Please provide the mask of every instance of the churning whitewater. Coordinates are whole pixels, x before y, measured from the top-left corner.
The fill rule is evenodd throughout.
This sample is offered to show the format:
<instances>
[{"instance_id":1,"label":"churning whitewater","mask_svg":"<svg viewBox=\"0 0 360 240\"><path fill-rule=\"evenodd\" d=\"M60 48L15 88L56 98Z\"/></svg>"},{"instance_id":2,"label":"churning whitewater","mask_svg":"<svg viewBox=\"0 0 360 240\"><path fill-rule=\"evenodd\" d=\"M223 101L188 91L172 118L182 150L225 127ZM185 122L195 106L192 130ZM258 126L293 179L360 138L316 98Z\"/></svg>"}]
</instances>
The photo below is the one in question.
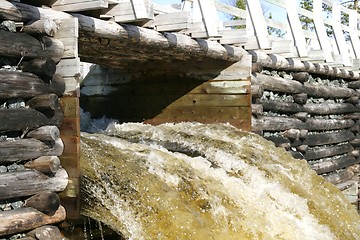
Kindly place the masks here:
<instances>
[{"instance_id":1,"label":"churning whitewater","mask_svg":"<svg viewBox=\"0 0 360 240\"><path fill-rule=\"evenodd\" d=\"M312 171L304 160L295 160L284 150L276 147L270 142L254 134L241 131L229 125L216 124L212 125L193 123L165 124L154 126L138 123L119 124L113 123L104 132L95 134L83 133L81 162L83 171L82 184L83 214L103 222L118 232L127 239L237 239L288 239L295 240L360 239L360 218L355 209L345 198L338 189Z\"/></svg>"}]
</instances>

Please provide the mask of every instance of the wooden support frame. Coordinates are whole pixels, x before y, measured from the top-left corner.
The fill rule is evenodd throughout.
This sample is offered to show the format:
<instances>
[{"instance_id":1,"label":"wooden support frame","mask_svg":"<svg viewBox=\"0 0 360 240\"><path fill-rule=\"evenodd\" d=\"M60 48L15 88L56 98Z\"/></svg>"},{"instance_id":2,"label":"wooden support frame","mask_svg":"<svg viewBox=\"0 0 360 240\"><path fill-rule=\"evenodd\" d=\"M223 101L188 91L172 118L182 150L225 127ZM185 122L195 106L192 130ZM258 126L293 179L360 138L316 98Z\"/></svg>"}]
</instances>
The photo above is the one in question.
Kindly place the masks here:
<instances>
[{"instance_id":1,"label":"wooden support frame","mask_svg":"<svg viewBox=\"0 0 360 240\"><path fill-rule=\"evenodd\" d=\"M256 35L256 38L261 49L270 49L271 47L269 36L267 30L267 28L260 3L260 1L258 0L253 0L251 1L247 1L247 5L249 14L254 31Z\"/></svg>"}]
</instances>

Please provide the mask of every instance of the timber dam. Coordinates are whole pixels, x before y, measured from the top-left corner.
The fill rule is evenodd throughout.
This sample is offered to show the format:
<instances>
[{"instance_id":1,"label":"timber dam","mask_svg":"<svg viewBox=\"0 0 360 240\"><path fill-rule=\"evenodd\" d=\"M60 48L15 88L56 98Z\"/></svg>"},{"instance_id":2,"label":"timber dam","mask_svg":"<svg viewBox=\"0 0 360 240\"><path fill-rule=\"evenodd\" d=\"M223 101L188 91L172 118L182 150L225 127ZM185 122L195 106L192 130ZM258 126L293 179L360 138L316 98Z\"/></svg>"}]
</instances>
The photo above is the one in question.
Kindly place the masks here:
<instances>
[{"instance_id":1,"label":"timber dam","mask_svg":"<svg viewBox=\"0 0 360 240\"><path fill-rule=\"evenodd\" d=\"M40 240L185 239L226 239L353 240L360 239L360 103L360 34L355 1L348 5L329 0L312 0L310 6L295 0L262 0L238 1L239 6L218 0L20 0L12 1L0 0L0 239Z\"/></svg>"}]
</instances>

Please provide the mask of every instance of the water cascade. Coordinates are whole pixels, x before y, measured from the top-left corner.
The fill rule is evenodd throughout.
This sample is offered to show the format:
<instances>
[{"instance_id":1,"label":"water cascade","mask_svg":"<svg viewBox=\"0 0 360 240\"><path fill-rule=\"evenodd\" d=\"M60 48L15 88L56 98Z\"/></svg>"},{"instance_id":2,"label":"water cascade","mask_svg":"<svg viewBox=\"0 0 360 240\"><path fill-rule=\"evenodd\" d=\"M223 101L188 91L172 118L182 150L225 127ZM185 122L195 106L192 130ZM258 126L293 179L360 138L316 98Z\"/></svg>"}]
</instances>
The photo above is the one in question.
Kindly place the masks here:
<instances>
[{"instance_id":1,"label":"water cascade","mask_svg":"<svg viewBox=\"0 0 360 240\"><path fill-rule=\"evenodd\" d=\"M127 124L111 124L105 132L93 134L83 133L81 162L83 172L82 184L83 214L106 224L128 239L265 239L318 240L337 239L360 239L360 218L354 207L345 198L338 189L310 170L306 162L302 160L295 160L283 149L275 148L273 144L254 134L241 131L229 125L207 125L194 123L165 124L157 126L146 125L141 123L129 123Z\"/></svg>"}]
</instances>

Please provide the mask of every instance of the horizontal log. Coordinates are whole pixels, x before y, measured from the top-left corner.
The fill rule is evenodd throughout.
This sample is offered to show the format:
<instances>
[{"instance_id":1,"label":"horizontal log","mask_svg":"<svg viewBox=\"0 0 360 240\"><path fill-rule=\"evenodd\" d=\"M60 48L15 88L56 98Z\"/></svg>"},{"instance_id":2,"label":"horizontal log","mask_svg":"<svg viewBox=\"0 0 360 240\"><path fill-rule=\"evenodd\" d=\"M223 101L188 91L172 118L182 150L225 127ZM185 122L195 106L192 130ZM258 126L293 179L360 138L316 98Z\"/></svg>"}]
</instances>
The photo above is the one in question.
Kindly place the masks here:
<instances>
[{"instance_id":1,"label":"horizontal log","mask_svg":"<svg viewBox=\"0 0 360 240\"><path fill-rule=\"evenodd\" d=\"M308 130L320 131L327 130L335 130L348 128L352 127L355 123L353 120L349 119L326 119L312 118L308 118L305 123Z\"/></svg>"},{"instance_id":2,"label":"horizontal log","mask_svg":"<svg viewBox=\"0 0 360 240\"><path fill-rule=\"evenodd\" d=\"M290 150L289 152L292 156L293 158L298 159L304 159L303 154L297 151L294 151Z\"/></svg>"},{"instance_id":3,"label":"horizontal log","mask_svg":"<svg viewBox=\"0 0 360 240\"><path fill-rule=\"evenodd\" d=\"M258 116L263 114L263 106L260 104L253 104L251 105L252 113L253 115Z\"/></svg>"},{"instance_id":4,"label":"horizontal log","mask_svg":"<svg viewBox=\"0 0 360 240\"><path fill-rule=\"evenodd\" d=\"M50 191L42 191L29 198L25 200L24 206L27 207L31 207L43 213L48 214L54 214L59 207L60 205L60 199L58 195L54 192Z\"/></svg>"},{"instance_id":5,"label":"horizontal log","mask_svg":"<svg viewBox=\"0 0 360 240\"><path fill-rule=\"evenodd\" d=\"M42 19L33 21L26 24L24 26L22 29L23 32L30 35L37 36L45 36L54 37L57 32L59 27L57 23L56 22L52 20L47 18L48 19Z\"/></svg>"},{"instance_id":6,"label":"horizontal log","mask_svg":"<svg viewBox=\"0 0 360 240\"><path fill-rule=\"evenodd\" d=\"M24 33L14 33L6 31L0 31L0 52L2 56L11 57L18 57L19 59L23 56L27 58L52 58L55 62L59 62L62 57L64 53L64 44L59 40L54 38L43 36L41 42L36 38ZM16 41L13 40L16 39Z\"/></svg>"},{"instance_id":7,"label":"horizontal log","mask_svg":"<svg viewBox=\"0 0 360 240\"><path fill-rule=\"evenodd\" d=\"M258 85L256 85L252 84L251 87L251 92L252 98L261 98L264 92L264 90L262 86Z\"/></svg>"},{"instance_id":8,"label":"horizontal log","mask_svg":"<svg viewBox=\"0 0 360 240\"><path fill-rule=\"evenodd\" d=\"M33 237L38 240L50 240L48 239L55 240L67 240L61 233L59 228L55 226L50 225L46 225L35 229L27 233L26 232L26 236Z\"/></svg>"},{"instance_id":9,"label":"horizontal log","mask_svg":"<svg viewBox=\"0 0 360 240\"><path fill-rule=\"evenodd\" d=\"M294 113L301 112L302 110L302 106L296 103L288 102L281 102L277 101L265 100L257 99L256 103L258 104L262 104L264 112L265 111L270 111L280 113Z\"/></svg>"},{"instance_id":10,"label":"horizontal log","mask_svg":"<svg viewBox=\"0 0 360 240\"><path fill-rule=\"evenodd\" d=\"M291 74L291 75L293 79L302 83L303 83L309 80L310 74L307 72L294 72L292 73Z\"/></svg>"},{"instance_id":11,"label":"horizontal log","mask_svg":"<svg viewBox=\"0 0 360 240\"><path fill-rule=\"evenodd\" d=\"M47 143L31 138L24 139L17 139L0 141L0 163L9 162L15 162L21 160L27 160L37 158L43 156L60 156L64 149L64 144L60 138L54 142L47 142Z\"/></svg>"},{"instance_id":12,"label":"horizontal log","mask_svg":"<svg viewBox=\"0 0 360 240\"><path fill-rule=\"evenodd\" d=\"M352 146L357 148L360 147L360 136L358 135L357 135L349 142Z\"/></svg>"},{"instance_id":13,"label":"horizontal log","mask_svg":"<svg viewBox=\"0 0 360 240\"><path fill-rule=\"evenodd\" d=\"M267 136L263 138L273 142L277 147L286 145L290 144L290 147L297 147L301 145L302 143L302 141L301 140L297 140L291 141L287 138L283 136Z\"/></svg>"},{"instance_id":14,"label":"horizontal log","mask_svg":"<svg viewBox=\"0 0 360 240\"><path fill-rule=\"evenodd\" d=\"M285 93L304 93L305 91L304 85L294 80L287 80L280 77L275 77L258 73L254 75L256 76L252 79L252 84L260 85L265 89L263 90L267 90Z\"/></svg>"},{"instance_id":15,"label":"horizontal log","mask_svg":"<svg viewBox=\"0 0 360 240\"><path fill-rule=\"evenodd\" d=\"M282 131L287 130L292 128L297 129L305 129L306 126L305 123L300 120L295 118L285 117L275 116L277 117L267 116L260 116L257 118L253 118L252 121L252 129L254 130L275 131Z\"/></svg>"},{"instance_id":16,"label":"horizontal log","mask_svg":"<svg viewBox=\"0 0 360 240\"><path fill-rule=\"evenodd\" d=\"M356 112L352 113L344 115L344 118L348 119L359 120L360 118L360 112Z\"/></svg>"},{"instance_id":17,"label":"horizontal log","mask_svg":"<svg viewBox=\"0 0 360 240\"><path fill-rule=\"evenodd\" d=\"M299 112L292 115L292 116L304 122L309 118L309 114L306 112Z\"/></svg>"},{"instance_id":18,"label":"horizontal log","mask_svg":"<svg viewBox=\"0 0 360 240\"><path fill-rule=\"evenodd\" d=\"M68 183L68 175L65 169L60 169L54 177L50 177L40 172L32 170L11 172L1 173L0 176L1 180L0 185L0 193L1 191L0 199L8 199L20 197L30 196L44 191L59 192L63 191L66 187Z\"/></svg>"},{"instance_id":19,"label":"horizontal log","mask_svg":"<svg viewBox=\"0 0 360 240\"><path fill-rule=\"evenodd\" d=\"M350 166L359 162L360 160L348 155L346 155L339 157L335 157L331 159L327 159L323 161L314 163L310 163L311 168L317 172L318 174L322 174L331 172Z\"/></svg>"},{"instance_id":20,"label":"horizontal log","mask_svg":"<svg viewBox=\"0 0 360 240\"><path fill-rule=\"evenodd\" d=\"M36 170L46 174L49 174L54 175L59 170L61 166L59 157L55 156L42 156L35 159L24 164L24 167L27 168Z\"/></svg>"},{"instance_id":21,"label":"horizontal log","mask_svg":"<svg viewBox=\"0 0 360 240\"><path fill-rule=\"evenodd\" d=\"M350 141L354 138L354 134L350 131L342 130L342 131L313 134L308 134L306 139L304 140L304 144L310 146L316 146L333 144Z\"/></svg>"},{"instance_id":22,"label":"horizontal log","mask_svg":"<svg viewBox=\"0 0 360 240\"><path fill-rule=\"evenodd\" d=\"M343 87L322 86L305 83L304 83L305 93L309 94L307 95L309 96L321 98L348 98L355 94L355 91L351 89Z\"/></svg>"},{"instance_id":23,"label":"horizontal log","mask_svg":"<svg viewBox=\"0 0 360 240\"><path fill-rule=\"evenodd\" d=\"M354 82L350 82L348 83L348 87L354 89L360 89L360 81L352 81Z\"/></svg>"},{"instance_id":24,"label":"horizontal log","mask_svg":"<svg viewBox=\"0 0 360 240\"><path fill-rule=\"evenodd\" d=\"M59 126L59 121L63 121L62 120L61 116L54 115L52 118L48 118L43 114L38 111L33 109L21 108L15 109L0 109L0 132L12 131L31 130L47 125L54 125Z\"/></svg>"},{"instance_id":25,"label":"horizontal log","mask_svg":"<svg viewBox=\"0 0 360 240\"><path fill-rule=\"evenodd\" d=\"M327 102L319 104L311 103L305 104L303 107L303 111L304 111L311 114L322 115L329 115L334 114L338 115L347 113L351 113L359 111L360 109L359 107L348 103L325 103Z\"/></svg>"},{"instance_id":26,"label":"horizontal log","mask_svg":"<svg viewBox=\"0 0 360 240\"><path fill-rule=\"evenodd\" d=\"M4 211L0 212L0 236L4 236L34 229L45 225L58 223L64 221L66 217L66 212L64 207L60 206L54 215L49 216L35 209L31 208L21 208L8 211Z\"/></svg>"},{"instance_id":27,"label":"horizontal log","mask_svg":"<svg viewBox=\"0 0 360 240\"><path fill-rule=\"evenodd\" d=\"M55 74L56 70L56 62L53 60L49 58L43 59L39 58L28 61L25 61L21 63L20 68L23 72L29 72L42 77L47 78L51 78Z\"/></svg>"},{"instance_id":28,"label":"horizontal log","mask_svg":"<svg viewBox=\"0 0 360 240\"><path fill-rule=\"evenodd\" d=\"M292 95L295 103L301 104L302 105L306 104L308 97L309 96L305 93L297 93L299 94L294 94Z\"/></svg>"},{"instance_id":29,"label":"horizontal log","mask_svg":"<svg viewBox=\"0 0 360 240\"><path fill-rule=\"evenodd\" d=\"M54 93L60 96L64 93L65 88L65 84L63 79L58 76L54 76L53 81L49 84L44 82L37 76L35 74L24 72L2 71L0 69L0 86L1 84L0 93L0 99L18 98L22 98L27 99L40 95Z\"/></svg>"},{"instance_id":30,"label":"horizontal log","mask_svg":"<svg viewBox=\"0 0 360 240\"><path fill-rule=\"evenodd\" d=\"M41 141L57 141L60 136L60 132L58 127L54 126L42 126L27 133L26 136L28 138L34 138Z\"/></svg>"},{"instance_id":31,"label":"horizontal log","mask_svg":"<svg viewBox=\"0 0 360 240\"><path fill-rule=\"evenodd\" d=\"M316 147L312 148L307 150L304 156L306 160L312 160L319 159L323 158L330 157L347 153L351 153L351 152L354 148L350 144L346 143L346 144L335 145Z\"/></svg>"},{"instance_id":32,"label":"horizontal log","mask_svg":"<svg viewBox=\"0 0 360 240\"><path fill-rule=\"evenodd\" d=\"M343 182L344 182L354 177L355 174L350 170L349 169L345 169L323 176L325 179L333 184L337 184Z\"/></svg>"}]
</instances>

